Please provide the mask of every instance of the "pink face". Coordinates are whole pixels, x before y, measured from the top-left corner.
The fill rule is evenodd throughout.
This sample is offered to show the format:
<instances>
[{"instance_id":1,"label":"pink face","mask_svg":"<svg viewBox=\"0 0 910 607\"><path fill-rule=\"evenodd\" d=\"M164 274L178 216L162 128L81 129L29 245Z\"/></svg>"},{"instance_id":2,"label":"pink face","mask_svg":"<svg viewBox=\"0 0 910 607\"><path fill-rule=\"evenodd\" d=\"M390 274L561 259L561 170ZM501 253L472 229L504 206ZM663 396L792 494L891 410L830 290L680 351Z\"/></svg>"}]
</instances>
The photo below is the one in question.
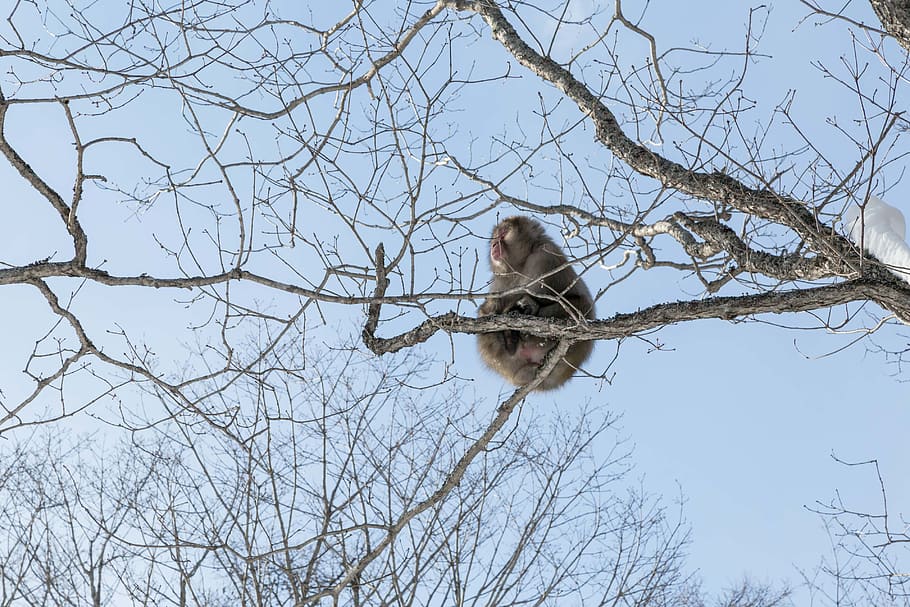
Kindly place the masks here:
<instances>
[{"instance_id":1,"label":"pink face","mask_svg":"<svg viewBox=\"0 0 910 607\"><path fill-rule=\"evenodd\" d=\"M508 238L510 234L510 230L508 226L501 226L496 229L494 233L491 245L490 254L492 265L497 267L503 264L507 254L506 250L508 246Z\"/></svg>"}]
</instances>

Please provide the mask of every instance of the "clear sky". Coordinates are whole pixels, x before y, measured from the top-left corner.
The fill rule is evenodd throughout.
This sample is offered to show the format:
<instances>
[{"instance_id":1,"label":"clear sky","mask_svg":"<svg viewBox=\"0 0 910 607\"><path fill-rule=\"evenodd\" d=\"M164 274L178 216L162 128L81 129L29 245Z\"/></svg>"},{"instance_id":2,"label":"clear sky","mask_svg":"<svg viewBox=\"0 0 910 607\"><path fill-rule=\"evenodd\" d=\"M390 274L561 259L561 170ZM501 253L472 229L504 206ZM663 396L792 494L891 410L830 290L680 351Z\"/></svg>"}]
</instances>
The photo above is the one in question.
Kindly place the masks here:
<instances>
[{"instance_id":1,"label":"clear sky","mask_svg":"<svg viewBox=\"0 0 910 607\"><path fill-rule=\"evenodd\" d=\"M820 516L809 510L840 495L848 506L871 512L881 512L878 481L871 467L846 467L831 456L853 462L877 458L888 491L892 517L908 511L910 497L906 468L910 460L908 379L874 344L900 344L910 333L906 328L893 328L843 350L856 337L819 331L790 330L773 325L802 326L806 320L787 315L761 318L761 322L735 323L704 321L662 329L656 336L668 351L648 353L646 344L625 344L613 369L616 374L612 386L581 379L559 394L532 397L534 407L570 408L585 400L621 413L621 426L634 448L635 473L644 478L644 488L664 495L669 503L682 493L686 517L693 527L690 564L698 569L707 589L718 590L748 576L759 581L801 583L799 570L811 574L822 557L830 558L832 541ZM858 152L825 123L832 116L842 122L857 116L857 100L811 65L819 60L836 67L842 55L851 53L850 29L834 22L819 28L798 2L775 2L770 9L755 11L757 24L767 17L757 51L766 55L752 65L743 92L766 110L750 114L757 121L768 121L771 108L795 90L794 113L828 158L849 168ZM642 26L657 38L659 52L675 47L703 46L712 50L742 50L750 4L738 2L652 2ZM655 276L626 285L599 302L600 317L631 310L620 297L627 292L637 307L659 302L666 289L652 285L660 282L661 270L653 270ZM908 183L899 180L902 164L881 175L876 187L894 187L883 197L907 213ZM853 2L854 16L868 23L876 23L869 7ZM600 343L594 355L606 364L615 351L612 345ZM784 147L793 145L793 134L780 129ZM665 280L678 281L676 273L664 272ZM869 318L880 312L872 305Z\"/></svg>"},{"instance_id":2,"label":"clear sky","mask_svg":"<svg viewBox=\"0 0 910 607\"><path fill-rule=\"evenodd\" d=\"M609 367L615 344L599 343L588 370L609 373L613 383L580 378L556 394L531 395L521 414L557 418L587 405L621 414L620 433L634 448L631 482L664 497L668 506L681 495L684 517L692 527L689 565L699 572L707 590L717 591L748 576L767 582L799 582L798 570L812 571L831 544L821 518L810 509L837 493L857 510L880 508L877 480L871 469L843 466L832 455L847 461L878 460L895 515L910 506L907 375L874 350L877 343L904 344L910 328L891 327L843 350L856 336L784 327L805 325L805 317L765 317L751 322L702 321L663 329L651 337L665 345L661 352L634 338L623 344L619 358ZM850 28L837 22L818 27L798 2L778 1L769 9L756 10L762 56L750 66L744 96L756 101L755 123L740 126L758 131L775 107L794 91L793 114L833 163L851 167L859 155L831 124L833 118L846 124L859 116L856 100L812 63L836 64L851 51ZM78 302L93 334L119 352L124 347L111 328L122 326L149 345L162 365L179 368L186 348L193 348L186 329L204 320L205 310L183 304L190 296L125 288L112 297L109 291L88 285ZM173 219L172 209L164 203L137 211L134 204L92 205L90 198L80 211L98 243L94 251L104 268L124 274L173 270L156 254L159 236ZM711 50L742 50L749 3L700 0L652 2L641 25L656 37L659 51L700 45ZM5 286L5 347L0 351L4 397L14 401L27 391L21 379L22 354L48 329L41 300L30 288ZM71 148L60 143L59 133L67 131L59 110L16 108L26 120L11 121L7 129L30 159L39 160L49 179L62 193L71 190ZM6 262L25 263L52 253L47 244L61 240L60 223L42 207L17 204L0 228ZM694 283L676 272L656 268L608 291L598 303L599 318L672 299L701 296ZM508 393L502 381L477 363L473 337L438 335L421 347L437 356L436 379L444 376L443 363L453 363L468 392L476 391L494 411L497 395ZM457 142L495 131L510 114L517 99L541 87L525 73L500 89L516 97L491 98L488 88L474 96L467 88L458 101L478 118L459 127ZM363 307L327 305L310 317L311 338L329 343L341 330L357 334L363 321ZM874 184L875 193L909 213L910 188L899 163L886 168ZM486 276L486 237L496 220L491 212L470 226L457 244L472 255L477 251L481 276ZM96 157L124 180L143 159L115 145ZM8 199L26 201L29 191L6 164L0 168ZM154 128L144 132L148 147L181 158L183 151ZM250 289L249 296L284 313L297 299ZM297 266L269 268L289 281L308 253L302 246L288 255ZM608 157L602 149L590 142L577 155L594 165ZM775 126L771 134L788 150L799 145L792 130ZM607 283L611 275L595 266L584 276L593 291ZM581 13L602 7L609 16L613 4L579 0L571 10ZM646 56L643 44L619 48L636 65ZM387 334L420 321L416 312L380 330ZM414 270L424 285L443 264ZM693 88L712 86L706 74L691 75ZM182 111L177 105L151 105L159 115ZM555 54L573 49L571 37L561 39ZM453 301L434 302L432 312L451 310ZM856 5L856 17L874 21L870 10ZM324 224L309 227L328 238L334 229ZM205 240L214 226L207 224L193 236ZM118 196L93 189L93 195L111 202ZM355 250L352 261L367 265L363 251ZM461 312L473 315L475 307L462 303ZM659 151L673 157L672 141ZM613 436L604 437L604 451L612 447ZM387 253L396 245L393 234L386 243ZM686 58L682 51L671 55L671 62ZM880 312L870 305L867 320Z\"/></svg>"}]
</instances>

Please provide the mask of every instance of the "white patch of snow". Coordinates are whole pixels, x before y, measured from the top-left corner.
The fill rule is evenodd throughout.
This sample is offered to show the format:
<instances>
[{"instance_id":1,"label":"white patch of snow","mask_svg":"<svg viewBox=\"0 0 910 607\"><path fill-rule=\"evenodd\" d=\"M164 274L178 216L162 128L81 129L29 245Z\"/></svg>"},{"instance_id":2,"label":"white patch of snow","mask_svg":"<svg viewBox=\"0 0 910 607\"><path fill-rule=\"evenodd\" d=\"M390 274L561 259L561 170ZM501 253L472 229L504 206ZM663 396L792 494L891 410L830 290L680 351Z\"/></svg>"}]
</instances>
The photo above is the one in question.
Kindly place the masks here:
<instances>
[{"instance_id":1,"label":"white patch of snow","mask_svg":"<svg viewBox=\"0 0 910 607\"><path fill-rule=\"evenodd\" d=\"M850 240L873 255L886 266L894 274L910 284L910 246L906 241L906 223L903 213L898 209L889 205L875 196L871 196L863 209L858 206L850 207L844 217L844 221Z\"/></svg>"}]
</instances>

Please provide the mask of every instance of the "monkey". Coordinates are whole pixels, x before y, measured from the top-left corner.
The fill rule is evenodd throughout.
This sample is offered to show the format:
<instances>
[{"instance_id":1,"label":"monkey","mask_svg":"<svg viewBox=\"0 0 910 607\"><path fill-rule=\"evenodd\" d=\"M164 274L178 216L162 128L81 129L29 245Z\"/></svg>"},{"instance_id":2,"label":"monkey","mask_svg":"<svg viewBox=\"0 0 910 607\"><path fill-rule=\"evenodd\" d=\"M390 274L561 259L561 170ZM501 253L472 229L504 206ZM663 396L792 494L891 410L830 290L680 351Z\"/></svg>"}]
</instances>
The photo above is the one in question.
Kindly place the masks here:
<instances>
[{"instance_id":1,"label":"monkey","mask_svg":"<svg viewBox=\"0 0 910 607\"><path fill-rule=\"evenodd\" d=\"M508 313L517 313L557 319L595 319L594 301L587 287L571 266L560 246L546 234L541 223L526 216L512 216L501 221L493 230L489 255L493 279L490 291L495 294L523 288L515 293L487 298L479 308L478 317ZM537 337L510 330L478 335L478 345L482 359L486 365L516 386L525 385L533 379L546 356L557 345L555 340ZM579 341L570 346L564 358L535 389L539 391L547 391L562 387L593 351L593 341Z\"/></svg>"}]
</instances>

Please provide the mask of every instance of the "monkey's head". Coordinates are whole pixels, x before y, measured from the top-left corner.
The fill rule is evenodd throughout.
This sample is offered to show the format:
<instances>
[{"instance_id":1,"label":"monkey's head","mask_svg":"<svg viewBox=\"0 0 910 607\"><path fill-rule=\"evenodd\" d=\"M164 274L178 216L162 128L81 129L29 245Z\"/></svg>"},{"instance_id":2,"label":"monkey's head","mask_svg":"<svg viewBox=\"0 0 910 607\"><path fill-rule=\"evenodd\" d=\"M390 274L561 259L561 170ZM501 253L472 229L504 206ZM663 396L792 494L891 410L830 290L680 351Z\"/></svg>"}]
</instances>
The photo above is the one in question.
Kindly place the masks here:
<instances>
[{"instance_id":1,"label":"monkey's head","mask_svg":"<svg viewBox=\"0 0 910 607\"><path fill-rule=\"evenodd\" d=\"M528 258L534 247L541 243L549 240L542 225L536 220L523 216L512 216L501 221L493 230L490 252L491 268L495 274L521 271L523 263Z\"/></svg>"}]
</instances>

